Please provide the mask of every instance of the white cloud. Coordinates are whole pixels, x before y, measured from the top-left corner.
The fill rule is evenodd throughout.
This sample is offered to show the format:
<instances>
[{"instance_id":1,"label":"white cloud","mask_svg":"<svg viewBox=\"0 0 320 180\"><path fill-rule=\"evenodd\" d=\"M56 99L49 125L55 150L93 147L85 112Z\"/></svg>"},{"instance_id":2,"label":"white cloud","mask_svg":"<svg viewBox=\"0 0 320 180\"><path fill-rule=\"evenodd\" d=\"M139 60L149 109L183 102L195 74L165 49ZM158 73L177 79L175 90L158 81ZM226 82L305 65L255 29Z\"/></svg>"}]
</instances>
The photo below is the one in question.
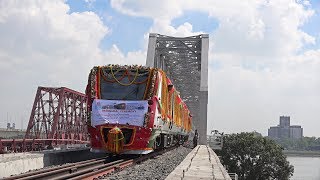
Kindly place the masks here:
<instances>
[{"instance_id":1,"label":"white cloud","mask_svg":"<svg viewBox=\"0 0 320 180\"><path fill-rule=\"evenodd\" d=\"M214 71L210 69L209 74L211 80L209 84L210 93L209 106L211 109L208 116L213 120L209 123L209 127L213 127L228 132L252 131L256 130L265 134L267 133L267 127L278 124L278 117L281 115L290 115L292 124L298 124L302 125L307 135L319 136L318 131L314 127L320 114L319 110L320 90L320 50L314 51L312 50L298 56L293 56L281 61L285 62L277 68L268 68L258 71L237 66L226 65L222 68Z\"/></svg>"},{"instance_id":2,"label":"white cloud","mask_svg":"<svg viewBox=\"0 0 320 180\"><path fill-rule=\"evenodd\" d=\"M279 115L292 115L292 124L301 124L305 129L308 135L320 135L313 127L315 120L320 116L317 109L320 98L320 87L319 50L305 52L297 56L307 45L316 43L316 38L304 32L301 28L315 12L308 1L282 0L261 0L257 1L245 0L230 0L226 1L212 0L194 1L190 0L164 1L144 3L144 1L119 0L112 0L111 3L116 10L128 15L153 18L153 24L149 31L175 36L182 35L186 36L195 34L200 32L194 32L190 22L186 22L176 28L171 25L172 20L183 15L185 11L201 12L209 14L210 18L217 20L219 25L210 36L210 46L209 59L211 63L218 63L220 67L215 70L209 69L210 83L209 102L209 119L213 119L213 122L209 122L209 128L218 128L228 132L256 130L266 134L268 126L277 124Z\"/></svg>"},{"instance_id":3,"label":"white cloud","mask_svg":"<svg viewBox=\"0 0 320 180\"><path fill-rule=\"evenodd\" d=\"M113 45L111 49L110 49L104 53L104 59L107 59L108 61L103 60L98 64L138 64L145 65L146 53L142 51L129 52L125 55L117 46L118 45Z\"/></svg>"},{"instance_id":4,"label":"white cloud","mask_svg":"<svg viewBox=\"0 0 320 180\"><path fill-rule=\"evenodd\" d=\"M316 39L302 30L301 28L315 12L308 1L282 0L261 0L257 1L247 0L230 0L226 1L212 0L195 1L189 0L165 1L147 1L111 0L112 7L126 15L153 18L153 23L148 32L154 32L172 36L190 36L204 32L195 32L191 22L185 22L175 27L171 23L173 19L183 15L186 11L201 12L208 14L212 18L218 21L219 25L210 35L210 63L218 63L221 67L214 69L210 66L209 119L209 128L218 128L227 132L257 130L266 134L266 128L271 125L276 125L279 115L291 115L294 124L301 124L310 135L320 135L313 127L319 114L320 70L320 50L309 50L301 52L308 44L316 44ZM0 76L1 88L0 117L5 117L7 111L20 116L16 111L18 109L28 116L37 86L66 86L83 92L86 83L87 75L92 66L112 63L131 64L144 64L146 53L146 48L139 51L124 54L116 44L104 52L99 47L100 41L110 35L111 30L104 24L99 16L92 12L70 13L68 5L62 0L37 0L23 1L13 0L0 2ZM90 0L84 0L88 3L95 2ZM147 34L144 35L147 45Z\"/></svg>"},{"instance_id":5,"label":"white cloud","mask_svg":"<svg viewBox=\"0 0 320 180\"><path fill-rule=\"evenodd\" d=\"M132 16L138 16L151 18L155 21L149 31L172 36L179 36L181 37L186 36L190 36L198 34L203 32L193 32L192 26L188 21L182 24L176 28L171 25L171 20L183 14L184 9L180 7L183 5L182 1L172 1L168 0L160 1L145 1L141 0L135 1L127 0L111 0L111 6L117 10L125 14Z\"/></svg>"},{"instance_id":6,"label":"white cloud","mask_svg":"<svg viewBox=\"0 0 320 180\"><path fill-rule=\"evenodd\" d=\"M100 41L110 32L109 28L104 24L98 15L92 12L76 12L70 13L69 7L64 0L34 0L24 1L14 0L12 1L0 1L0 77L1 87L0 120L4 120L7 112L13 121L19 121L15 123L20 126L20 115L27 122L30 112L37 86L47 86L54 87L65 86L83 92L86 84L89 71L94 65L102 65L112 63L120 63L124 64L133 63L141 63L143 54L141 51L131 52L125 55L115 46L104 52L99 48ZM19 120L16 119L18 115Z\"/></svg>"},{"instance_id":7,"label":"white cloud","mask_svg":"<svg viewBox=\"0 0 320 180\"><path fill-rule=\"evenodd\" d=\"M246 54L264 56L281 56L294 53L304 46L307 43L315 43L315 38L300 30L300 28L314 13L310 6L306 6L307 0L300 4L293 0L273 0L269 1L265 0L254 1L248 0L239 1L235 0L224 1L214 0L205 0L200 2L191 0L165 1L149 1L146 4L145 1L117 0L112 0L111 5L117 10L128 15L147 17L154 19L154 23L149 32L154 32L163 33L169 35L182 35L189 36L202 32L193 32L191 23L187 22L174 29L170 22L175 18L181 16L186 11L203 12L209 14L211 18L218 20L219 26L213 34L214 42L210 43L215 45L215 53L225 52L230 53ZM185 25L190 23L190 27Z\"/></svg>"},{"instance_id":8,"label":"white cloud","mask_svg":"<svg viewBox=\"0 0 320 180\"><path fill-rule=\"evenodd\" d=\"M178 6L181 5L181 1L172 1L168 0L158 1L153 1L133 0L111 0L111 6L117 10L123 13L131 16L135 16L150 17L154 19L171 19L178 16L182 14L183 9L182 9Z\"/></svg>"},{"instance_id":9,"label":"white cloud","mask_svg":"<svg viewBox=\"0 0 320 180\"><path fill-rule=\"evenodd\" d=\"M178 37L183 37L197 35L202 33L204 32L193 32L193 28L191 24L187 22L181 25L176 28L171 25L170 26L170 21L162 20L155 20L153 25L150 29L149 32L156 32L160 34L163 34Z\"/></svg>"}]
</instances>

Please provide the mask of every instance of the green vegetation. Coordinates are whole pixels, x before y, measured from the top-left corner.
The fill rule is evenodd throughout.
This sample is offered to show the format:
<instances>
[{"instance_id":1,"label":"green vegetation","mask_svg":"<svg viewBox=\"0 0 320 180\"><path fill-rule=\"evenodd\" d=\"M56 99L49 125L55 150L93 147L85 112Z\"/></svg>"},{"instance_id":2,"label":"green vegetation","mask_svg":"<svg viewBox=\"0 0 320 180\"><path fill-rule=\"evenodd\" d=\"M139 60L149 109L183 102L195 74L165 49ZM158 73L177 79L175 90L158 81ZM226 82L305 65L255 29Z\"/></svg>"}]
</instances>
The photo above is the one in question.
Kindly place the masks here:
<instances>
[{"instance_id":1,"label":"green vegetation","mask_svg":"<svg viewBox=\"0 0 320 180\"><path fill-rule=\"evenodd\" d=\"M312 137L304 137L301 139L276 139L275 141L279 144L286 150L307 151L312 150L316 150L320 151L320 138Z\"/></svg>"},{"instance_id":2,"label":"green vegetation","mask_svg":"<svg viewBox=\"0 0 320 180\"><path fill-rule=\"evenodd\" d=\"M221 157L222 163L228 168L228 172L237 173L239 177L239 180L276 179L287 180L292 176L294 169L292 165L290 165L282 151L282 147L274 142L273 140L268 139L261 136L256 133L241 133L239 134L234 134L228 135L224 137L224 144L222 150L218 153Z\"/></svg>"}]
</instances>

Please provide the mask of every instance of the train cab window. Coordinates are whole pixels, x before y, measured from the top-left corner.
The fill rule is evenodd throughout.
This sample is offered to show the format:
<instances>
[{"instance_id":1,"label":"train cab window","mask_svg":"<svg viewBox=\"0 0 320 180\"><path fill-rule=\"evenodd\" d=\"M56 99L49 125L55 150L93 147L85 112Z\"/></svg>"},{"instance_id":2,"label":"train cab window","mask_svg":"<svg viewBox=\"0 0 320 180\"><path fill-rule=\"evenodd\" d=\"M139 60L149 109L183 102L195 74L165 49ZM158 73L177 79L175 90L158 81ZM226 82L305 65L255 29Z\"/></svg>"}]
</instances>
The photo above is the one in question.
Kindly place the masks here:
<instances>
[{"instance_id":1,"label":"train cab window","mask_svg":"<svg viewBox=\"0 0 320 180\"><path fill-rule=\"evenodd\" d=\"M107 73L108 72L102 73L101 78L101 99L116 100L143 100L146 89L147 81L149 76L149 72L146 72L136 75L135 72L130 72L130 74L123 77L124 76L122 71L117 72L119 73L114 74L114 76L110 76L110 74L106 75Z\"/></svg>"}]
</instances>

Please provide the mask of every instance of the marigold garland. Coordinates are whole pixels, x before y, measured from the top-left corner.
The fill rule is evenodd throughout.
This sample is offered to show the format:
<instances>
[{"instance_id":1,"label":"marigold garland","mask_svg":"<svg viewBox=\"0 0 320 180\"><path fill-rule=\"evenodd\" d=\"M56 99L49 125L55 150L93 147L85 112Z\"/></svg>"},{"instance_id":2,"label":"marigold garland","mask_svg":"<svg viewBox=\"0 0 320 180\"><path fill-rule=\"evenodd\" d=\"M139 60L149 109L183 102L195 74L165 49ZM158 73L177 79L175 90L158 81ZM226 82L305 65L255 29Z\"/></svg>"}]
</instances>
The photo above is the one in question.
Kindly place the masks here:
<instances>
[{"instance_id":1,"label":"marigold garland","mask_svg":"<svg viewBox=\"0 0 320 180\"><path fill-rule=\"evenodd\" d=\"M179 121L180 117L180 108L178 98L178 94L176 93L174 93L174 121L177 126L180 126L180 119Z\"/></svg>"},{"instance_id":2,"label":"marigold garland","mask_svg":"<svg viewBox=\"0 0 320 180\"><path fill-rule=\"evenodd\" d=\"M168 104L168 88L166 74L162 71L160 71L162 76L162 81L161 98L161 115L163 120L167 120Z\"/></svg>"},{"instance_id":3,"label":"marigold garland","mask_svg":"<svg viewBox=\"0 0 320 180\"><path fill-rule=\"evenodd\" d=\"M120 84L124 86L129 86L133 84L138 76L139 69L137 67L136 72L134 79L130 82L131 83L125 84L120 82L115 76L113 72L112 66L110 66L111 73L114 79Z\"/></svg>"},{"instance_id":4,"label":"marigold garland","mask_svg":"<svg viewBox=\"0 0 320 180\"><path fill-rule=\"evenodd\" d=\"M147 71L145 72L140 74L136 71L139 71L139 69L137 66L136 69L135 75L133 80L131 80L130 70L129 69L125 67L120 67L116 66L114 67L118 68L116 72L113 71L114 69L112 65L101 68L101 75L103 80L109 83L113 83L117 82L122 85L126 85L128 86L132 84L143 84L147 82L150 78L150 71L154 70L152 69L142 69L142 71ZM149 76L140 82L136 81L139 76L144 76L147 75ZM121 83L121 82L126 76L130 82L129 84L125 84ZM119 73L122 69L124 72L121 76L120 78L115 77L115 75ZM109 69L110 67L110 73L112 77L109 77L108 72L106 72L106 69Z\"/></svg>"},{"instance_id":5,"label":"marigold garland","mask_svg":"<svg viewBox=\"0 0 320 180\"><path fill-rule=\"evenodd\" d=\"M173 91L171 92L169 92L168 103L168 116L171 121L173 121L173 112L174 102L174 98L173 94L174 95Z\"/></svg>"},{"instance_id":6,"label":"marigold garland","mask_svg":"<svg viewBox=\"0 0 320 180\"><path fill-rule=\"evenodd\" d=\"M149 75L147 79L147 82L144 93L144 98L145 100L148 93L149 88L150 89L149 85L150 87L150 81L153 79L151 77L154 72L154 69L152 69L149 73Z\"/></svg>"}]
</instances>

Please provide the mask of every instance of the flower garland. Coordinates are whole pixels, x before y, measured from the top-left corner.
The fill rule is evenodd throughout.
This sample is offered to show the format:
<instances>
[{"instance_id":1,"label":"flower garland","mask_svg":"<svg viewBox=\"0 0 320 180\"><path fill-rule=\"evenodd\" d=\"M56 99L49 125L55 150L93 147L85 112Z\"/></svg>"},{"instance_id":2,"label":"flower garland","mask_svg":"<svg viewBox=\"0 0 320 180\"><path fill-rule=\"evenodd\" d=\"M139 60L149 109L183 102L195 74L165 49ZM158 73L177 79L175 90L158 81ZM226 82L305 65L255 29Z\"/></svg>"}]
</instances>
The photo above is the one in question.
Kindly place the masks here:
<instances>
[{"instance_id":1,"label":"flower garland","mask_svg":"<svg viewBox=\"0 0 320 180\"><path fill-rule=\"evenodd\" d=\"M126 65L122 66L118 65L109 65L111 64L104 66L96 66L91 69L88 80L89 80L90 86L89 93L91 93L91 97L94 98L100 98L101 89L101 80L103 80L110 83L118 83L124 86L128 86L134 84L141 84L146 83L144 98L144 99L148 99L152 97L154 93L155 89L155 84L157 76L158 69L157 68L153 68L142 66L134 65L130 66ZM142 76L146 76L147 75L149 76L147 77L141 81L137 82L137 78ZM124 77L128 77L129 83L123 83L121 82ZM120 71L124 71L120 78L116 77L119 72L122 72ZM135 70L134 75L131 73L134 73L129 70Z\"/></svg>"},{"instance_id":2,"label":"flower garland","mask_svg":"<svg viewBox=\"0 0 320 180\"><path fill-rule=\"evenodd\" d=\"M111 83L115 83L117 81L115 80L109 80L108 78L108 74L103 68L101 69L102 73L101 75L103 79L107 82ZM123 73L119 80L120 81L125 77L126 73ZM119 74L117 73L121 70L119 68L114 74Z\"/></svg>"},{"instance_id":3,"label":"flower garland","mask_svg":"<svg viewBox=\"0 0 320 180\"><path fill-rule=\"evenodd\" d=\"M168 117L172 122L173 120L173 114L174 100L174 91L170 91L172 92L169 92L168 103Z\"/></svg>"},{"instance_id":4,"label":"flower garland","mask_svg":"<svg viewBox=\"0 0 320 180\"><path fill-rule=\"evenodd\" d=\"M142 98L146 99L148 97L146 97L148 93L148 92L150 89L149 85L150 86L151 77L154 72L154 69L152 69L149 73L149 75L147 79L147 82L144 93L144 97Z\"/></svg>"},{"instance_id":5,"label":"flower garland","mask_svg":"<svg viewBox=\"0 0 320 180\"><path fill-rule=\"evenodd\" d=\"M139 71L139 70L137 67L136 72L134 79L130 82L131 83L125 84L120 82L115 76L113 72L112 66L110 66L111 73L114 79L120 84L124 86L128 86L132 85L135 81L138 75ZM126 72L127 74L127 69Z\"/></svg>"},{"instance_id":6,"label":"flower garland","mask_svg":"<svg viewBox=\"0 0 320 180\"><path fill-rule=\"evenodd\" d=\"M158 70L157 68L152 68L151 74L149 74L153 77L149 80L148 84L149 83L148 87L146 87L148 91L147 95L146 95L145 99L149 99L153 97L154 94L155 96L157 92L155 91L157 91L156 82L157 78ZM157 84L158 86L158 83Z\"/></svg>"},{"instance_id":7,"label":"flower garland","mask_svg":"<svg viewBox=\"0 0 320 180\"><path fill-rule=\"evenodd\" d=\"M180 107L178 99L179 98L177 93L175 91L174 96L175 96L174 99L174 121L177 126L180 127Z\"/></svg>"},{"instance_id":8,"label":"flower garland","mask_svg":"<svg viewBox=\"0 0 320 180\"><path fill-rule=\"evenodd\" d=\"M95 90L96 84L96 79L97 71L97 67L94 67L91 71L89 76L90 86L91 97L95 97L96 93L96 88Z\"/></svg>"},{"instance_id":9,"label":"flower garland","mask_svg":"<svg viewBox=\"0 0 320 180\"><path fill-rule=\"evenodd\" d=\"M161 98L161 107L162 105L161 111L161 115L163 120L167 120L168 104L168 89L167 80L165 72L161 71L160 70L162 77L162 81Z\"/></svg>"},{"instance_id":10,"label":"flower garland","mask_svg":"<svg viewBox=\"0 0 320 180\"><path fill-rule=\"evenodd\" d=\"M107 82L111 83L115 83L116 82L122 85L127 86L134 84L142 84L147 82L148 80L148 78L146 78L142 81L141 82L137 82L137 78L141 76L146 76L144 75L150 74L151 69L149 68L143 68L140 66L122 66L110 65L105 67L104 67L100 70L102 71L101 75L103 79ZM132 81L131 78L130 69L136 69L135 76L134 74L134 78ZM121 82L126 76L130 82L131 83L125 84ZM124 71L120 78L115 77L115 75L119 73L120 71ZM110 74L108 74L107 69L111 69L109 71ZM141 73L139 75L139 72L142 72L145 71L147 72ZM114 73L114 69L117 69L116 73L115 71Z\"/></svg>"}]
</instances>

